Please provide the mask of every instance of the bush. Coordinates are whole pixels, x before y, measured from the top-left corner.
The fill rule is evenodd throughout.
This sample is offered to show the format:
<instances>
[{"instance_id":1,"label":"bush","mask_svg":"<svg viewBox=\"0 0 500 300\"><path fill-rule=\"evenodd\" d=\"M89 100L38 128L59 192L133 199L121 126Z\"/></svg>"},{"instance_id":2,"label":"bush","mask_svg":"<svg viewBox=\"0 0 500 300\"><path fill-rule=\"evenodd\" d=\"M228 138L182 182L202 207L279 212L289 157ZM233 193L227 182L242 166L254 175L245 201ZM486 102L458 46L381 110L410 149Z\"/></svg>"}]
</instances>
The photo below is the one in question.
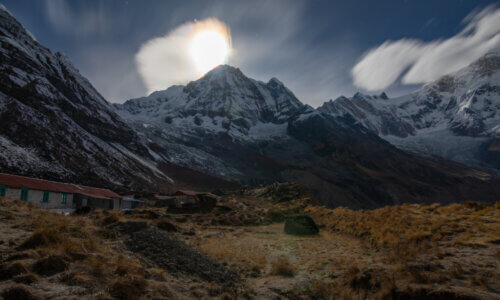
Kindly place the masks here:
<instances>
[{"instance_id":1,"label":"bush","mask_svg":"<svg viewBox=\"0 0 500 300\"><path fill-rule=\"evenodd\" d=\"M113 281L110 286L109 290L111 295L116 298L122 300L134 300L139 298L144 293L147 286L147 283L145 279L140 277L122 277Z\"/></svg>"},{"instance_id":2,"label":"bush","mask_svg":"<svg viewBox=\"0 0 500 300\"><path fill-rule=\"evenodd\" d=\"M34 232L20 247L20 249L35 249L40 247L44 247L56 245L60 244L63 240L63 238L58 230L45 228L43 228Z\"/></svg>"},{"instance_id":3,"label":"bush","mask_svg":"<svg viewBox=\"0 0 500 300\"><path fill-rule=\"evenodd\" d=\"M120 218L117 214L112 213L103 220L103 225L109 225L117 222L121 219Z\"/></svg>"},{"instance_id":4,"label":"bush","mask_svg":"<svg viewBox=\"0 0 500 300\"><path fill-rule=\"evenodd\" d=\"M13 263L6 265L2 265L0 268L0 280L10 279L11 278L17 275L29 272L28 268L24 262L13 262Z\"/></svg>"},{"instance_id":5,"label":"bush","mask_svg":"<svg viewBox=\"0 0 500 300\"><path fill-rule=\"evenodd\" d=\"M293 277L295 274L295 270L292 265L289 259L285 256L279 256L278 258L271 263L271 268L270 275L276 275L288 277Z\"/></svg>"},{"instance_id":6,"label":"bush","mask_svg":"<svg viewBox=\"0 0 500 300\"><path fill-rule=\"evenodd\" d=\"M61 281L69 285L74 286L78 286L76 285L87 287L95 287L96 283L95 284L95 279L88 274L86 274L82 272L70 272L65 274L61 277Z\"/></svg>"},{"instance_id":7,"label":"bush","mask_svg":"<svg viewBox=\"0 0 500 300\"><path fill-rule=\"evenodd\" d=\"M5 290L2 294L3 298L6 300L21 300L19 299L28 300L38 300L39 298L31 293L24 285L17 285Z\"/></svg>"},{"instance_id":8,"label":"bush","mask_svg":"<svg viewBox=\"0 0 500 300\"><path fill-rule=\"evenodd\" d=\"M38 254L33 250L26 250L28 251L17 252L7 257L6 261L11 261L25 259L34 258L38 258Z\"/></svg>"},{"instance_id":9,"label":"bush","mask_svg":"<svg viewBox=\"0 0 500 300\"><path fill-rule=\"evenodd\" d=\"M169 222L164 220L161 221L157 223L157 225L158 228L164 230L168 232L176 232L178 231L176 227L176 226Z\"/></svg>"},{"instance_id":10,"label":"bush","mask_svg":"<svg viewBox=\"0 0 500 300\"><path fill-rule=\"evenodd\" d=\"M14 276L13 281L17 283L29 284L36 283L40 281L40 277L38 275L31 273L26 273L28 274L23 274L15 277Z\"/></svg>"}]
</instances>

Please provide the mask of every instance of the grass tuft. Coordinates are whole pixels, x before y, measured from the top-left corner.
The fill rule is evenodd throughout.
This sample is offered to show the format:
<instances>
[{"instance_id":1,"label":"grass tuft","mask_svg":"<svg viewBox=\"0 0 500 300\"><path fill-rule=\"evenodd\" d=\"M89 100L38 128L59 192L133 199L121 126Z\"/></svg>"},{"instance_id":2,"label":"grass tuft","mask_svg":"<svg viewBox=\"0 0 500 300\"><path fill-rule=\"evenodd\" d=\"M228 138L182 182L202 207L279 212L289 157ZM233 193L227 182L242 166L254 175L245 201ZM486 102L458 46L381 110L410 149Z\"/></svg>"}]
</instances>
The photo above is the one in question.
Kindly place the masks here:
<instances>
[{"instance_id":1,"label":"grass tuft","mask_svg":"<svg viewBox=\"0 0 500 300\"><path fill-rule=\"evenodd\" d=\"M271 269L269 274L271 275L275 275L287 277L292 277L294 276L296 271L291 262L289 258L283 255L281 255L271 262Z\"/></svg>"}]
</instances>

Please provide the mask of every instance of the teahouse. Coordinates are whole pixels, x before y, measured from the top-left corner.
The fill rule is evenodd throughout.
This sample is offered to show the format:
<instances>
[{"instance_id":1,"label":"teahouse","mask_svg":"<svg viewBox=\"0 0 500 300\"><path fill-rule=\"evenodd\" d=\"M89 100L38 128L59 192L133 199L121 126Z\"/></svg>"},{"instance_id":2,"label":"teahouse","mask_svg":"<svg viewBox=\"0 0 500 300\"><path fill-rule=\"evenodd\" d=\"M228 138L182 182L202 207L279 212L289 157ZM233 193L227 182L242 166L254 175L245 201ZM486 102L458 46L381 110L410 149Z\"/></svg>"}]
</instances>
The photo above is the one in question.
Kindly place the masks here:
<instances>
[{"instance_id":1,"label":"teahouse","mask_svg":"<svg viewBox=\"0 0 500 300\"><path fill-rule=\"evenodd\" d=\"M68 183L64 183L27 177L8 174L0 173L0 196L4 196L32 203L37 207L51 209L76 209L84 207L107 209L120 209L123 202L119 195L107 189L98 188Z\"/></svg>"}]
</instances>

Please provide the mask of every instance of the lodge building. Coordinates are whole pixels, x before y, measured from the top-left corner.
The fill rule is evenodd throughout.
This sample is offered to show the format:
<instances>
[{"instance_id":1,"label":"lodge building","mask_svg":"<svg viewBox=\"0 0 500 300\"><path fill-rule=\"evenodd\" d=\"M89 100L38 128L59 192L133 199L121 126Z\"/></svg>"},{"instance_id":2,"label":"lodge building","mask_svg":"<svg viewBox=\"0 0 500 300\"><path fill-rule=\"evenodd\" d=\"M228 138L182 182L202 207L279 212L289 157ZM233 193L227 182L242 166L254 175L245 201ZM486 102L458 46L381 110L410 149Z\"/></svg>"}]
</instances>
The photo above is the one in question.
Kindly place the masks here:
<instances>
[{"instance_id":1,"label":"lodge building","mask_svg":"<svg viewBox=\"0 0 500 300\"><path fill-rule=\"evenodd\" d=\"M40 208L53 209L78 209L84 207L107 209L119 209L131 207L131 201L139 201L134 199L124 198L110 190L68 183L64 183L27 177L8 174L0 173L0 196L3 196L31 203Z\"/></svg>"}]
</instances>

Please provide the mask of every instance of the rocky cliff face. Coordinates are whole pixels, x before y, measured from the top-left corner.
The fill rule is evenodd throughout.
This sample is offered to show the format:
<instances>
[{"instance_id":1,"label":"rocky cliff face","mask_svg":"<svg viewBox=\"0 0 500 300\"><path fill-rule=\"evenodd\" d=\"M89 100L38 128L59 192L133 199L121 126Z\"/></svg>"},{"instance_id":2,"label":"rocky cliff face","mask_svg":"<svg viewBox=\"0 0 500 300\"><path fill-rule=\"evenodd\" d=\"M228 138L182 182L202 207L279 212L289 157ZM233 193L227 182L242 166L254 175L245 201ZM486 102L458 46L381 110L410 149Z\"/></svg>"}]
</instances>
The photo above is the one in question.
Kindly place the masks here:
<instances>
[{"instance_id":1,"label":"rocky cliff face","mask_svg":"<svg viewBox=\"0 0 500 300\"><path fill-rule=\"evenodd\" d=\"M154 166L155 155L133 129L129 126L115 113L113 108L74 67L66 56L60 53L54 53L40 44L4 9L0 9L0 170L7 172L110 187L123 186L131 187L162 182L169 182L169 178Z\"/></svg>"},{"instance_id":2,"label":"rocky cliff face","mask_svg":"<svg viewBox=\"0 0 500 300\"><path fill-rule=\"evenodd\" d=\"M416 92L400 97L388 99L386 97L357 94L350 98L343 97L324 103L318 110L340 119L350 119L353 123L361 125L401 148L425 155L437 155L500 174L500 152L496 151L494 145L499 143L500 133L500 54L491 53L458 72L443 77L437 81L426 85Z\"/></svg>"}]
</instances>

